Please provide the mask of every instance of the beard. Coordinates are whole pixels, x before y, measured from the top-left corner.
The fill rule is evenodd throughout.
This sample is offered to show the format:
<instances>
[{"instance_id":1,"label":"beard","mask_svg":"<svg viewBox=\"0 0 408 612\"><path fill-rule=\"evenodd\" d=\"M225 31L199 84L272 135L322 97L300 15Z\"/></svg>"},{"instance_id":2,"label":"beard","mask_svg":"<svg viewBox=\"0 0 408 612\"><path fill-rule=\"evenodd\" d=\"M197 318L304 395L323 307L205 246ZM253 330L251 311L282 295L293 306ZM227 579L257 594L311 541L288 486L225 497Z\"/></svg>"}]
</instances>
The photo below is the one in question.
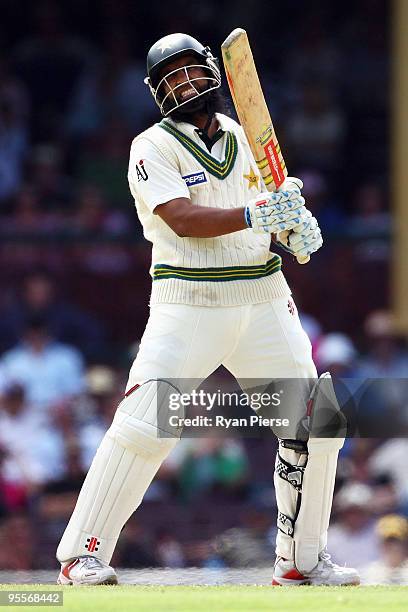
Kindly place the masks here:
<instances>
[{"instance_id":1,"label":"beard","mask_svg":"<svg viewBox=\"0 0 408 612\"><path fill-rule=\"evenodd\" d=\"M175 122L184 122L191 123L197 115L201 115L205 114L213 116L216 112L230 115L230 109L226 99L220 88L218 88L207 92L193 99L187 103L180 109L176 109L169 115Z\"/></svg>"},{"instance_id":2,"label":"beard","mask_svg":"<svg viewBox=\"0 0 408 612\"><path fill-rule=\"evenodd\" d=\"M206 104L211 92L206 93L202 93L199 97L195 96L189 101L184 103L181 109L176 109L170 114L173 118L177 114L183 115L190 116L199 112L205 111Z\"/></svg>"}]
</instances>

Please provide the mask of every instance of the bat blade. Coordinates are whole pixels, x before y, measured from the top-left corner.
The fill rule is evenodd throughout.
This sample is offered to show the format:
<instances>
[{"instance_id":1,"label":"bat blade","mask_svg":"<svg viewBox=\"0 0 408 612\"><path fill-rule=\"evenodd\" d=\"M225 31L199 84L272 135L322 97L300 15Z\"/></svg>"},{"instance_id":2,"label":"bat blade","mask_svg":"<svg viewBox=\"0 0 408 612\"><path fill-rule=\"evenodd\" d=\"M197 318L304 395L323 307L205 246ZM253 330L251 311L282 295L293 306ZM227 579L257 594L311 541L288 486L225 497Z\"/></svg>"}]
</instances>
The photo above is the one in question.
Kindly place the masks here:
<instances>
[{"instance_id":1,"label":"bat blade","mask_svg":"<svg viewBox=\"0 0 408 612\"><path fill-rule=\"evenodd\" d=\"M237 27L227 38L221 47L225 70L230 90L239 120L244 130L256 162L268 190L272 191L280 187L287 175L287 170L263 93L256 69L247 34L243 29Z\"/></svg>"},{"instance_id":2,"label":"bat blade","mask_svg":"<svg viewBox=\"0 0 408 612\"><path fill-rule=\"evenodd\" d=\"M259 79L246 31L241 28L235 28L221 46L222 54L226 75L234 105L241 125L244 131L259 170L268 191L274 191L281 186L288 174L286 167ZM288 238L289 232L280 232L280 239L284 241ZM308 262L310 257L298 257L298 262L302 264Z\"/></svg>"}]
</instances>

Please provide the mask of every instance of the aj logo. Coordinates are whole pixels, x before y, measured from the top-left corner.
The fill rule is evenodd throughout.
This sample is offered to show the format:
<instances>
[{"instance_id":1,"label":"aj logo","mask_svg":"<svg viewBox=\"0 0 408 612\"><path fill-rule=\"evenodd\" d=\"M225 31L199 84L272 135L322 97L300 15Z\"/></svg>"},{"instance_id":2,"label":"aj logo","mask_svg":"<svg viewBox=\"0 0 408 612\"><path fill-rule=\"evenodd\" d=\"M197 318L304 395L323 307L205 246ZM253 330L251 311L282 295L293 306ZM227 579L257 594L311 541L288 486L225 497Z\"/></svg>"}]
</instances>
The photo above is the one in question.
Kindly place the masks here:
<instances>
[{"instance_id":1,"label":"aj logo","mask_svg":"<svg viewBox=\"0 0 408 612\"><path fill-rule=\"evenodd\" d=\"M142 181L140 180L147 181L148 179L148 175L145 167L144 166L144 159L140 160L138 164L136 164L136 170L138 182Z\"/></svg>"}]
</instances>

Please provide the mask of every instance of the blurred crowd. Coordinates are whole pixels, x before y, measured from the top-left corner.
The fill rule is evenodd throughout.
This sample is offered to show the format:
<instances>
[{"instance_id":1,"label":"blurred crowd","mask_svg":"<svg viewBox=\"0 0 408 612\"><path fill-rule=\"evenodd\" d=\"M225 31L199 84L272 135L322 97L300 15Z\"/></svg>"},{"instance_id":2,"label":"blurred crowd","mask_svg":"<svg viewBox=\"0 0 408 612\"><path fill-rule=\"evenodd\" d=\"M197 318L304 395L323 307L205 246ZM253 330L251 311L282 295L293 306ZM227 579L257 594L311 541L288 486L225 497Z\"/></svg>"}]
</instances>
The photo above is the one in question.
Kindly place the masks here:
<instances>
[{"instance_id":1,"label":"blurred crowd","mask_svg":"<svg viewBox=\"0 0 408 612\"><path fill-rule=\"evenodd\" d=\"M146 51L157 38L172 31L187 31L213 47L215 53L239 16L232 14L228 23L228 9L240 10L232 0L221 0L225 20L216 19L220 3L210 0L203 6L176 0L170 9L163 7L161 17L144 5L142 20L137 5L129 0L99 2L89 13L79 3L44 0L35 3L6 1L8 8L0 25L0 43L3 47L0 63L0 209L2 234L51 232L71 236L138 232L126 181L129 146L133 136L158 119L158 113L144 80ZM304 177L310 204L319 217L323 230L340 231L350 227L351 234L387 228L387 126L389 65L387 30L388 16L387 3L381 0L360 0L347 9L338 1L329 7L318 1L313 11L308 3L291 0L280 8L280 20L292 24L272 40L256 17L265 10L262 2L253 1L250 12L243 20L249 32L265 90L291 172Z\"/></svg>"},{"instance_id":2,"label":"blurred crowd","mask_svg":"<svg viewBox=\"0 0 408 612\"><path fill-rule=\"evenodd\" d=\"M46 307L39 298L50 295L51 284L46 277L35 276L27 279L22 295L27 299L35 286L37 300L18 303L4 316L0 336L4 343L18 341L0 355L0 560L0 568L13 570L53 568L55 549L94 453L111 420L125 388L128 367L113 367L103 363L87 365L84 354L103 341L103 335L96 325L91 325L85 313L67 303ZM123 531L115 557L116 565L130 567L250 567L272 564L273 544L276 533L276 503L272 479L276 439L267 438L184 437L163 465L147 493L142 505ZM376 434L348 439L340 456L332 524L329 534L329 548L336 562L357 565L367 582L408 583L408 477L404 467L408 449L408 439ZM392 413L408 424L407 393L399 393L398 381L408 378L408 350L393 326L392 318L387 311L373 311L364 324L364 343L358 344L341 332L324 332L312 315L301 313L303 323L312 341L316 363L320 372L330 370L335 377L344 380L380 379L389 381L385 400ZM227 373L216 371L212 385L222 384ZM370 406L370 418L377 419L378 406L375 400ZM128 363L138 346L129 346Z\"/></svg>"},{"instance_id":3,"label":"blurred crowd","mask_svg":"<svg viewBox=\"0 0 408 612\"><path fill-rule=\"evenodd\" d=\"M320 371L330 370L340 378L405 379L408 373L408 348L394 327L389 309L389 267L391 219L388 198L388 3L381 0L360 0L352 4L288 1L279 7L281 23L291 24L271 38L264 13L265 3L253 0L250 13L239 3L226 0L187 3L177 0L160 8L124 0L83 3L42 0L35 3L6 1L0 31L0 206L0 569L55 568L55 549L91 460L122 395L128 371L147 317L149 246L143 241L126 182L129 147L133 137L160 117L144 82L146 51L157 38L173 31L187 31L216 49L232 28L242 24L248 30L265 91L290 172L303 178L305 196L326 237L325 256L304 267L284 261ZM114 564L131 567L160 566L237 567L272 564L276 511L272 480L275 440L229 439L184 439L162 467L141 508L122 533ZM336 562L358 566L368 582L408 582L408 479L405 467L408 445L405 439L360 438L347 441L341 456L329 545ZM408 416L406 396L391 382L389 395L394 412Z\"/></svg>"}]
</instances>

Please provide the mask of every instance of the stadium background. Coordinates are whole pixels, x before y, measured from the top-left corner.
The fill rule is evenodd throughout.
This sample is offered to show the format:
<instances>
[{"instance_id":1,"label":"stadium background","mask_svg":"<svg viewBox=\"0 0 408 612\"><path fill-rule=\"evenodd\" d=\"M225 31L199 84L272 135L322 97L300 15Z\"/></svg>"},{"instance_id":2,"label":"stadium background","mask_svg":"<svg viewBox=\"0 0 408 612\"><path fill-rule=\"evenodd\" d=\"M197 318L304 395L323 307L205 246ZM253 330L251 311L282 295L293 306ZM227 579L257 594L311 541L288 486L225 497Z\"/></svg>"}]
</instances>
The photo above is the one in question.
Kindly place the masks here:
<instances>
[{"instance_id":1,"label":"stadium background","mask_svg":"<svg viewBox=\"0 0 408 612\"><path fill-rule=\"evenodd\" d=\"M384 0L360 0L352 3L290 0L280 4L252 1L250 5L230 0L152 3L118 0L37 2L2 0L0 83L0 570L56 569L55 550L96 447L114 412L148 315L150 246L143 239L126 181L129 147L133 136L160 117L144 83L146 51L157 38L173 31L190 32L218 53L220 43L237 24L247 29L279 138L290 172L303 178L305 198L321 224L325 240L324 249L304 268L283 255L285 270L310 337L320 372L329 368L339 376L404 378L408 372L407 345L391 314L390 278L392 217L390 199L390 3ZM250 567L272 564L276 511L272 480L275 445L271 440L183 440L161 469L141 507L124 529L113 563L123 567ZM408 446L407 440L350 439L341 454L329 546L336 561L358 566L368 581L375 577L408 582L407 555L408 476L405 468ZM404 398L393 398L395 411L408 412Z\"/></svg>"}]
</instances>

